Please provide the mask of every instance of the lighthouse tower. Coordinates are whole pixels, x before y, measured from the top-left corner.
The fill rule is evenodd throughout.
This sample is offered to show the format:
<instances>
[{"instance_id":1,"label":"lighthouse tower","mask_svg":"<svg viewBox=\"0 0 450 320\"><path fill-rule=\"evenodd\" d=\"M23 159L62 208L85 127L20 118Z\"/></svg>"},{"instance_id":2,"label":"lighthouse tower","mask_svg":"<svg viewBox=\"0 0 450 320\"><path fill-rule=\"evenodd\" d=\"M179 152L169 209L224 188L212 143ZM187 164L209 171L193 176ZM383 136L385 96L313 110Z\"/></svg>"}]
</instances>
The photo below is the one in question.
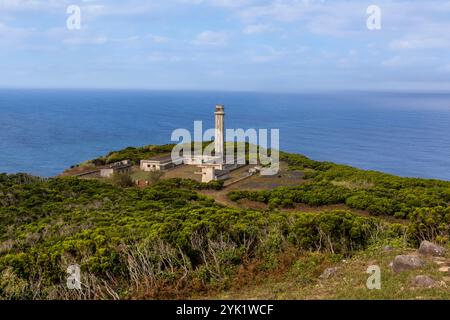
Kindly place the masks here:
<instances>
[{"instance_id":1,"label":"lighthouse tower","mask_svg":"<svg viewBox=\"0 0 450 320\"><path fill-rule=\"evenodd\" d=\"M218 105L216 106L215 117L215 153L216 157L220 157L221 158L223 162L224 156L224 118L225 114L223 105Z\"/></svg>"}]
</instances>

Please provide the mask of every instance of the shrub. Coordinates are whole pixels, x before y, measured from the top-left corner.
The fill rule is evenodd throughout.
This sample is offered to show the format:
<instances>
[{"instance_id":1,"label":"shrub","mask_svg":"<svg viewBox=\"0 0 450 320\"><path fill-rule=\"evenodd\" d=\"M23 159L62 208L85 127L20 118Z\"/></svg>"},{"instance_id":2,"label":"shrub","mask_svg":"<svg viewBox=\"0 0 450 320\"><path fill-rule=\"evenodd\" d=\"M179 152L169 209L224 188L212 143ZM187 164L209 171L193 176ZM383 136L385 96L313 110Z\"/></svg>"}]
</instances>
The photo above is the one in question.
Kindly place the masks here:
<instances>
[{"instance_id":1,"label":"shrub","mask_svg":"<svg viewBox=\"0 0 450 320\"><path fill-rule=\"evenodd\" d=\"M164 175L165 173L162 171L152 171L147 174L147 177L151 184L155 184L159 182Z\"/></svg>"},{"instance_id":2,"label":"shrub","mask_svg":"<svg viewBox=\"0 0 450 320\"><path fill-rule=\"evenodd\" d=\"M113 184L119 187L130 187L134 186L134 182L130 174L128 173L114 173L112 180Z\"/></svg>"},{"instance_id":3,"label":"shrub","mask_svg":"<svg viewBox=\"0 0 450 320\"><path fill-rule=\"evenodd\" d=\"M439 206L432 208L419 208L409 215L411 222L408 229L409 235L413 241L417 244L422 240L428 240L433 241L435 240L442 243L449 241L450 235L450 208Z\"/></svg>"}]
</instances>

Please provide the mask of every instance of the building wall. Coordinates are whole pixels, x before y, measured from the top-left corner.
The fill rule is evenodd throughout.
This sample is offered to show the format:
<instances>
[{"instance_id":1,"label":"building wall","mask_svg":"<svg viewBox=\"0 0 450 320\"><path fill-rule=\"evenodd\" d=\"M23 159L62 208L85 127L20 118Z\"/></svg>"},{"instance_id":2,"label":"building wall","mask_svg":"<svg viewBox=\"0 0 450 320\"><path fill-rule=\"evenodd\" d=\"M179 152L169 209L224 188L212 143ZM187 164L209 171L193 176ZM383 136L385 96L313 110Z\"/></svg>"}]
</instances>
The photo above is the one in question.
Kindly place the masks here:
<instances>
[{"instance_id":1,"label":"building wall","mask_svg":"<svg viewBox=\"0 0 450 320\"><path fill-rule=\"evenodd\" d=\"M161 169L160 165L155 163L150 163L143 161L141 161L141 165L140 166L141 170L145 171L146 172L156 171L160 171Z\"/></svg>"},{"instance_id":2,"label":"building wall","mask_svg":"<svg viewBox=\"0 0 450 320\"><path fill-rule=\"evenodd\" d=\"M115 172L122 173L130 173L131 171L131 167L127 167L125 168L115 169Z\"/></svg>"},{"instance_id":3,"label":"building wall","mask_svg":"<svg viewBox=\"0 0 450 320\"><path fill-rule=\"evenodd\" d=\"M140 164L140 169L146 172L159 171L164 170L168 170L176 166L175 165L175 164L171 162L159 163L161 162L154 161L150 161L142 160Z\"/></svg>"},{"instance_id":4,"label":"building wall","mask_svg":"<svg viewBox=\"0 0 450 320\"><path fill-rule=\"evenodd\" d=\"M100 172L100 176L106 178L111 178L114 174L115 173L126 173L131 172L131 167L128 167L124 168L118 168L120 169L109 168L101 169Z\"/></svg>"},{"instance_id":5,"label":"building wall","mask_svg":"<svg viewBox=\"0 0 450 320\"><path fill-rule=\"evenodd\" d=\"M214 180L215 180L215 169L212 167L203 167L202 170L202 182L204 183L208 183Z\"/></svg>"},{"instance_id":6,"label":"building wall","mask_svg":"<svg viewBox=\"0 0 450 320\"><path fill-rule=\"evenodd\" d=\"M104 178L108 178L112 177L113 173L114 175L114 170L112 169L101 169L100 172L100 176Z\"/></svg>"}]
</instances>

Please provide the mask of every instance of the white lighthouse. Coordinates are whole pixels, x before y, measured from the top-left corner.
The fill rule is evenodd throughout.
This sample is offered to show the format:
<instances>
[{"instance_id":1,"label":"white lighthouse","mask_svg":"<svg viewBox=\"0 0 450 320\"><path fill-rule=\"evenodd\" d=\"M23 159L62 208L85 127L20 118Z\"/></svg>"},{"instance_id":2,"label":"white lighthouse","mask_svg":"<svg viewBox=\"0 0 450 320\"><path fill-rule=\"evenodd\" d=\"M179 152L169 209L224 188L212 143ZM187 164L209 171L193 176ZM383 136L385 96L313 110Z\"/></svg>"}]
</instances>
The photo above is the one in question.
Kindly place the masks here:
<instances>
[{"instance_id":1,"label":"white lighthouse","mask_svg":"<svg viewBox=\"0 0 450 320\"><path fill-rule=\"evenodd\" d=\"M224 156L224 132L225 128L224 123L224 118L225 114L223 105L218 105L216 106L215 117L215 156L220 158L223 162Z\"/></svg>"}]
</instances>

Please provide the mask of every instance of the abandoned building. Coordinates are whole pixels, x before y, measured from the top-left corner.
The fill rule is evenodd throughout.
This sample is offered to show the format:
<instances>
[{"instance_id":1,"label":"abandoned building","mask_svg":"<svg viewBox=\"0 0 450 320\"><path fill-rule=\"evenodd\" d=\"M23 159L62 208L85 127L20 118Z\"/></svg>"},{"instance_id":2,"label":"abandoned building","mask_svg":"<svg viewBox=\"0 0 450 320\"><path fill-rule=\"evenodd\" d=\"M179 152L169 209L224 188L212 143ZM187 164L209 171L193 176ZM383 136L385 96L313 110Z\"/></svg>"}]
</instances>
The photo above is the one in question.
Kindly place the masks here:
<instances>
[{"instance_id":1,"label":"abandoned building","mask_svg":"<svg viewBox=\"0 0 450 320\"><path fill-rule=\"evenodd\" d=\"M104 168L100 169L100 176L104 178L111 178L114 174L118 173L120 174L127 173L131 172L132 166L131 162L128 160L125 160L111 164Z\"/></svg>"},{"instance_id":2,"label":"abandoned building","mask_svg":"<svg viewBox=\"0 0 450 320\"><path fill-rule=\"evenodd\" d=\"M166 155L168 156L164 156L147 160L141 160L140 163L140 169L147 172L155 171L168 170L173 168L181 164L182 164L182 159L179 159L175 161L172 159L171 155Z\"/></svg>"}]
</instances>

